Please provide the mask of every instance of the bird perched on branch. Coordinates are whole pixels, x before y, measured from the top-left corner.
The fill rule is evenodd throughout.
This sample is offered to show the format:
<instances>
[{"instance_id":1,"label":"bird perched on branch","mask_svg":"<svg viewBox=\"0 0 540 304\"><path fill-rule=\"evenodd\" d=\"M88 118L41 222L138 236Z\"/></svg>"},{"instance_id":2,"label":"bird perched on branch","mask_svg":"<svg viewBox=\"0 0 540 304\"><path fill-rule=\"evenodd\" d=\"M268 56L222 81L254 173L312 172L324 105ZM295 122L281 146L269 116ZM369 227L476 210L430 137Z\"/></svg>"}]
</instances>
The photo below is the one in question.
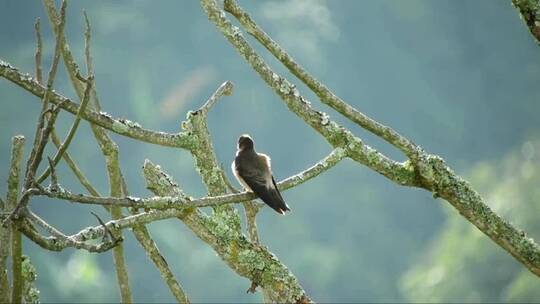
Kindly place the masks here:
<instances>
[{"instance_id":1,"label":"bird perched on branch","mask_svg":"<svg viewBox=\"0 0 540 304\"><path fill-rule=\"evenodd\" d=\"M254 148L254 142L249 135L246 134L239 136L236 156L232 164L232 171L239 182L246 190L254 192L260 199L277 212L284 215L286 211L290 211L290 209L283 199L278 189L275 181L272 175L270 158L266 155L261 153L257 153Z\"/></svg>"}]
</instances>

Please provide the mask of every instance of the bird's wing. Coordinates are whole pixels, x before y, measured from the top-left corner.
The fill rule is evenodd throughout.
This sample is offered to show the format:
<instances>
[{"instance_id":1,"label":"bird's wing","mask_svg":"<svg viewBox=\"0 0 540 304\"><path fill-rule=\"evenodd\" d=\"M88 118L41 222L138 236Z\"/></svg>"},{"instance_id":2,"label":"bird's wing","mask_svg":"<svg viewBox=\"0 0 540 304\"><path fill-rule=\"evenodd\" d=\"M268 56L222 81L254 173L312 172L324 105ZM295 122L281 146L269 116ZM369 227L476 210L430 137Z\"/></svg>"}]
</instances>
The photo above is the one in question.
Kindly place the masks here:
<instances>
[{"instance_id":1,"label":"bird's wing","mask_svg":"<svg viewBox=\"0 0 540 304\"><path fill-rule=\"evenodd\" d=\"M238 174L241 178L258 197L268 205L279 213L284 214L286 210L290 210L284 201L276 186L270 171L267 167L262 170L260 166L240 166L240 170L238 170Z\"/></svg>"}]
</instances>

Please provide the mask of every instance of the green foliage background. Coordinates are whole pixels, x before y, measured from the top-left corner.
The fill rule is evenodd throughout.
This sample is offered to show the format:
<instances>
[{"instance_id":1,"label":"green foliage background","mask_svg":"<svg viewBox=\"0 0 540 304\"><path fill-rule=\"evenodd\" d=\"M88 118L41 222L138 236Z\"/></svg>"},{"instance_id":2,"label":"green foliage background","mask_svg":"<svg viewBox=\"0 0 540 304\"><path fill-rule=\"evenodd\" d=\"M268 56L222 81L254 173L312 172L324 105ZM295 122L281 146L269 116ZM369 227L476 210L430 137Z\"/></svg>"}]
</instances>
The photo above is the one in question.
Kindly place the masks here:
<instances>
[{"instance_id":1,"label":"green foliage background","mask_svg":"<svg viewBox=\"0 0 540 304\"><path fill-rule=\"evenodd\" d=\"M430 1L426 0L346 1L241 1L254 18L303 65L353 106L404 134L429 151L441 155L460 174L468 178L494 209L538 239L540 232L538 217L540 205L539 176L540 51L508 1ZM459 302L540 301L540 282L457 214L449 205L420 190L398 187L362 166L346 161L316 179L283 194L294 212L282 218L265 208L258 219L262 241L293 271L312 298L320 302L454 301ZM104 109L115 116L130 118L149 128L176 132L187 111L199 107L221 82L231 79L236 85L233 96L222 99L211 112L209 123L219 160L227 168L234 155L237 136L248 132L255 138L258 150L271 155L276 178L282 179L313 164L330 151L326 143L287 110L283 103L271 92L210 24L196 1L139 1L71 1L68 14L67 36L81 63L83 52L83 8L87 10L93 26L93 49L97 87ZM250 283L234 274L216 255L176 220L153 223L149 228L168 262L194 302L251 302L260 300L258 295L244 294ZM44 302L119 301L110 252L99 256L69 249L61 253L47 252L27 241L24 248L38 270L37 284ZM45 72L49 66L54 41L41 4L34 1L4 0L0 2L0 57L27 72L33 72L33 22L41 16L45 41ZM113 135L120 145L121 161L132 195L147 196L140 170L145 157L163 166L191 196L203 196L205 190L193 167L191 156L186 152L139 143ZM40 108L36 99L5 80L0 80L0 173L4 182L7 176L10 136L21 133L30 138ZM136 301L172 301L167 288L135 240L127 233L126 250L132 288ZM31 208L68 233L96 223L89 210L93 210L107 217L101 209L36 198ZM85 123L69 150L102 194L108 191L103 159ZM368 143L399 160L403 157L379 140L340 117L295 81L314 106L350 128ZM83 191L64 164L59 169L61 184L75 191ZM56 90L68 96L75 96L62 70ZM63 114L58 126L64 133L73 117ZM274 60L257 46L278 71L285 72ZM0 192L5 193L5 183L0 183Z\"/></svg>"}]
</instances>

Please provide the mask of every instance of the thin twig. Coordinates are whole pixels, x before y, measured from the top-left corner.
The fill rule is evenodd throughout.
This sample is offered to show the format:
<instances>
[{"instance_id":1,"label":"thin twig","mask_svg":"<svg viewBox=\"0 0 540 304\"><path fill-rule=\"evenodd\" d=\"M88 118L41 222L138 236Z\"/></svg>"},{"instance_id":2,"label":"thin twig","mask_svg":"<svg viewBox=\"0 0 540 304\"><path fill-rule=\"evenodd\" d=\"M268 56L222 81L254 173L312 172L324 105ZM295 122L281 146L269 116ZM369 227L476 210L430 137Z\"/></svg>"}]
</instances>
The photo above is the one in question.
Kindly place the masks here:
<instances>
[{"instance_id":1,"label":"thin twig","mask_svg":"<svg viewBox=\"0 0 540 304\"><path fill-rule=\"evenodd\" d=\"M86 188L91 195L97 196L101 196L98 191L94 188L85 176L72 159L68 152L66 150L62 156L68 165L82 185ZM41 66L42 46L42 39L40 27L40 18L37 18L35 26L36 40L36 52L35 56L36 72L36 78L39 83L42 83L42 70ZM53 129L50 136L57 149L60 149L62 145L54 129ZM78 116L79 115L81 107L77 112Z\"/></svg>"},{"instance_id":2,"label":"thin twig","mask_svg":"<svg viewBox=\"0 0 540 304\"><path fill-rule=\"evenodd\" d=\"M172 294L179 303L190 303L190 301L180 282L176 279L165 258L160 251L150 234L150 233L145 225L139 225L132 228L132 232L139 243L143 248L148 256L152 261L159 272L162 278L169 288ZM122 179L122 191L124 196L128 196L129 193L125 179ZM131 214L137 214L137 208L129 208L132 210Z\"/></svg>"},{"instance_id":3,"label":"thin twig","mask_svg":"<svg viewBox=\"0 0 540 304\"><path fill-rule=\"evenodd\" d=\"M118 157L119 151L118 147L103 128L91 124L91 128L96 139L105 158L109 182L110 195L114 197L119 197L123 196L122 188L124 183ZM121 244L113 249L113 260L115 267L122 303L132 302L132 298L124 252L124 246ZM91 32L90 23L85 13L85 21L86 25L85 34L85 55L87 71L89 75L93 75L90 48L90 44ZM92 86L88 86L92 82L90 76L84 94L86 98L92 97L93 105L95 109L99 110L100 106L97 97L97 93L91 94L92 90ZM109 211L113 219L118 219L122 217L122 212L120 206L111 206ZM75 63L71 66L65 65L70 75L77 72L79 69L71 69L76 65ZM77 84L72 82L73 86L79 96L81 95L80 88ZM111 239L122 238L122 231L118 231L118 236L111 235ZM66 45L68 41L64 40Z\"/></svg>"},{"instance_id":4,"label":"thin twig","mask_svg":"<svg viewBox=\"0 0 540 304\"><path fill-rule=\"evenodd\" d=\"M116 238L108 228L100 217L95 213L91 211L90 213L96 217L96 218L101 226L102 226L105 232L103 238L103 242L108 241L110 237L111 240L116 240Z\"/></svg>"},{"instance_id":5,"label":"thin twig","mask_svg":"<svg viewBox=\"0 0 540 304\"><path fill-rule=\"evenodd\" d=\"M65 17L67 2L62 0L61 13L60 18L57 24L52 25L57 28L58 35L57 35L53 60L48 76L46 90L43 95L42 105L42 109L40 114L32 148L27 164L25 176L25 189L28 189L33 182L35 173L41 161L43 150L48 140L48 136L43 129L46 114L48 110L49 99L52 93L52 89L56 76L57 69L61 52L61 45L60 41L62 40L65 23ZM26 201L21 204L26 206ZM50 120L52 119L52 114Z\"/></svg>"},{"instance_id":6,"label":"thin twig","mask_svg":"<svg viewBox=\"0 0 540 304\"><path fill-rule=\"evenodd\" d=\"M229 96L232 94L233 90L233 83L229 81L225 81L227 82L222 83L199 110L203 113L203 115L208 113L208 112L214 104L218 101L220 97L225 96Z\"/></svg>"},{"instance_id":7,"label":"thin twig","mask_svg":"<svg viewBox=\"0 0 540 304\"><path fill-rule=\"evenodd\" d=\"M55 78L60 55L60 41L62 36L65 23L66 1L62 1L61 12L61 17L58 24L55 24L59 34L56 40L55 52L53 58L53 62L48 75L47 88L44 94L42 109L38 121L31 153L27 163L23 190L29 189L34 182L35 174L38 167L41 162L43 153L60 108L60 104L55 105L48 110L49 97L52 92L52 88ZM25 208L28 203L30 195L23 195L11 214L3 223L10 222L13 217L17 217L19 212ZM46 114L50 112L46 128L43 128Z\"/></svg>"},{"instance_id":8,"label":"thin twig","mask_svg":"<svg viewBox=\"0 0 540 304\"><path fill-rule=\"evenodd\" d=\"M56 228L47 223L47 222L37 215L31 211L27 209L25 216L26 214L27 218L41 227L53 236L62 239L67 239L67 236Z\"/></svg>"},{"instance_id":9,"label":"thin twig","mask_svg":"<svg viewBox=\"0 0 540 304\"><path fill-rule=\"evenodd\" d=\"M51 191L58 191L59 187L58 178L56 174L56 172L54 162L49 156L48 158L49 166L49 170L51 177L51 182L50 187ZM38 183L39 185L39 182L35 182Z\"/></svg>"},{"instance_id":10,"label":"thin twig","mask_svg":"<svg viewBox=\"0 0 540 304\"><path fill-rule=\"evenodd\" d=\"M37 81L40 83L43 83L42 76L42 66L41 68L42 50L43 46L42 39L40 25L40 20L39 16L36 20L35 26L36 42L35 63L36 73L35 73Z\"/></svg>"},{"instance_id":11,"label":"thin twig","mask_svg":"<svg viewBox=\"0 0 540 304\"><path fill-rule=\"evenodd\" d=\"M138 208L159 209L170 209L172 208L181 210L187 208L217 206L248 201L258 197L253 193L245 191L244 192L206 197L195 199L190 199L183 196L157 196L148 198L128 197L104 197L88 196L80 194L74 194L60 187L59 191L52 191L45 189L41 189L35 194L85 204L89 204ZM330 154L312 166L305 170L287 178L276 185L281 190L286 190L305 182L317 176L331 168L344 158L346 154L341 148L336 148Z\"/></svg>"},{"instance_id":12,"label":"thin twig","mask_svg":"<svg viewBox=\"0 0 540 304\"><path fill-rule=\"evenodd\" d=\"M81 184L91 195L96 196L102 196L89 181L81 170L77 165L68 152L66 151L63 155L64 160L68 165L68 166L75 175ZM61 144L60 140L56 134L57 133L53 130L51 134L51 138L58 150L60 148Z\"/></svg>"},{"instance_id":13,"label":"thin twig","mask_svg":"<svg viewBox=\"0 0 540 304\"><path fill-rule=\"evenodd\" d=\"M71 236L63 237L52 236L50 237L46 237L42 235L37 231L28 218L30 218L35 221L34 214L28 213L27 217L21 222L16 224L18 229L28 238L43 248L52 251L60 251L66 248L73 248L87 250L85 251L98 253L107 251L119 245L124 240L120 239L115 240L117 241L102 242L98 244L89 244L84 242L87 240L77 240ZM37 221L36 224L51 226L44 229L48 230L53 229L57 229L44 222L46 221L41 222ZM99 228L103 229L99 226Z\"/></svg>"},{"instance_id":14,"label":"thin twig","mask_svg":"<svg viewBox=\"0 0 540 304\"><path fill-rule=\"evenodd\" d=\"M38 183L40 183L48 177L51 168L57 165L69 146L76 132L81 120L81 116L85 109L90 99L90 94L93 82L93 77L94 76L90 75L86 84L85 92L74 121L68 132L68 133L64 141L60 146L57 151L53 159L52 163L52 167L49 167L45 170L37 180Z\"/></svg>"}]
</instances>

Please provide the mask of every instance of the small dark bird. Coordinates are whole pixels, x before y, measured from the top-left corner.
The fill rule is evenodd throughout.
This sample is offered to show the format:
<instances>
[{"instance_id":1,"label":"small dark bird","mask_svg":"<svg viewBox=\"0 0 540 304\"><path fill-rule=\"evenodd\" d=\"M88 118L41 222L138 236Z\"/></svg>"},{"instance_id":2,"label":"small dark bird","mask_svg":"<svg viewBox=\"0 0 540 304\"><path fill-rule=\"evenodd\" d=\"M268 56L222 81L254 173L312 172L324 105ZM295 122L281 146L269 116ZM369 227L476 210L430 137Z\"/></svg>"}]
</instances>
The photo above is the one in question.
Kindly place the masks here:
<instances>
[{"instance_id":1,"label":"small dark bird","mask_svg":"<svg viewBox=\"0 0 540 304\"><path fill-rule=\"evenodd\" d=\"M254 192L265 203L280 214L284 215L286 211L290 211L290 209L283 199L276 185L276 183L272 175L270 158L266 155L261 153L257 153L254 148L254 143L252 139L249 135L244 134L238 138L238 148L235 159L232 164L232 170L236 178L243 186L246 190Z\"/></svg>"}]
</instances>

